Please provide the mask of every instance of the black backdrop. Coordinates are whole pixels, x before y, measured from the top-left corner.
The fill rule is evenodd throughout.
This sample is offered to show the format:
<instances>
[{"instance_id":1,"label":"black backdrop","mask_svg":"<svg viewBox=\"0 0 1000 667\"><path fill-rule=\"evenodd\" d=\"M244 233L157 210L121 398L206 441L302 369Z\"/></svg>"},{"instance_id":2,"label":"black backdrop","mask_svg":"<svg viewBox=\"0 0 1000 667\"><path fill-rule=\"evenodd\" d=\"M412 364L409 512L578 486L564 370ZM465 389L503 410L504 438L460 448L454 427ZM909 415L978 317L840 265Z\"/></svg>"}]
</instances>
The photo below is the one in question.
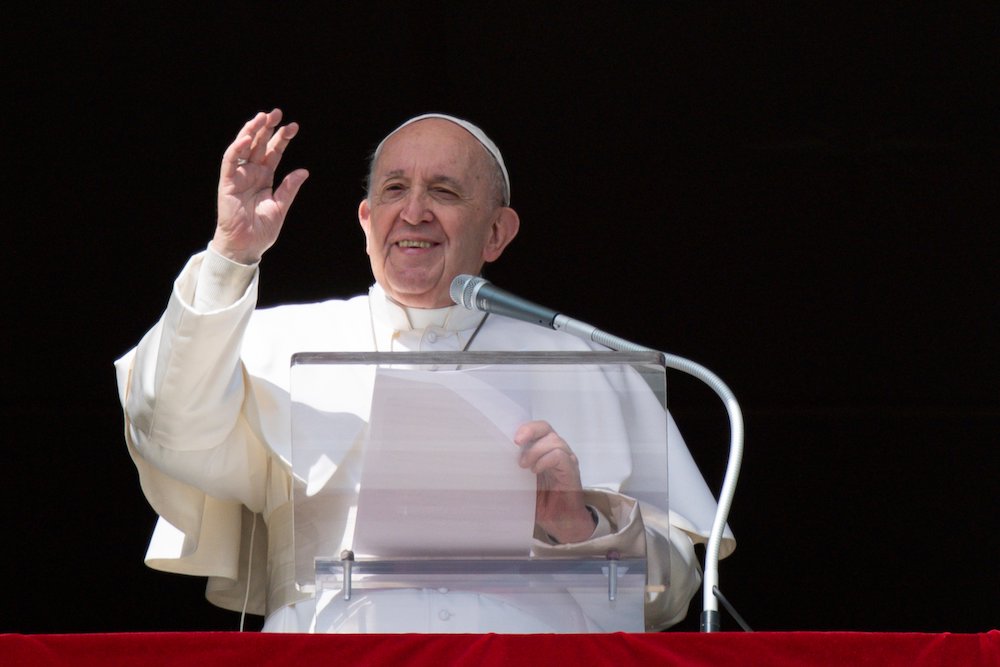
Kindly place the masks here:
<instances>
[{"instance_id":1,"label":"black backdrop","mask_svg":"<svg viewBox=\"0 0 1000 667\"><path fill-rule=\"evenodd\" d=\"M430 110L473 118L501 145L512 175L513 201L523 220L521 236L489 274L495 283L630 339L697 360L728 381L747 413L746 461L730 521L741 543L722 565L722 588L758 629L976 631L998 627L996 447L1000 416L996 248L997 202L997 15L989 4L951 3L919 10L889 3L783 3L779 6L675 2L649 8L609 4L599 11L561 2L530 10L505 3L420 3L418 8L357 1L319 11L274 4L125 10L90 6L5 10L6 145L2 420L7 433L0 495L6 518L0 631L63 632L235 628L238 619L203 602L202 581L152 572L140 562L153 522L124 447L111 364L158 318L176 272L212 235L217 160L241 124L257 110L279 105L303 127L284 163L312 170L283 234L263 265L263 304L357 294L370 280L356 217L366 156L378 139L404 118ZM712 485L721 482L728 434L723 410L708 390L688 378L672 376L672 410ZM700 595L683 627L696 629Z\"/></svg>"}]
</instances>

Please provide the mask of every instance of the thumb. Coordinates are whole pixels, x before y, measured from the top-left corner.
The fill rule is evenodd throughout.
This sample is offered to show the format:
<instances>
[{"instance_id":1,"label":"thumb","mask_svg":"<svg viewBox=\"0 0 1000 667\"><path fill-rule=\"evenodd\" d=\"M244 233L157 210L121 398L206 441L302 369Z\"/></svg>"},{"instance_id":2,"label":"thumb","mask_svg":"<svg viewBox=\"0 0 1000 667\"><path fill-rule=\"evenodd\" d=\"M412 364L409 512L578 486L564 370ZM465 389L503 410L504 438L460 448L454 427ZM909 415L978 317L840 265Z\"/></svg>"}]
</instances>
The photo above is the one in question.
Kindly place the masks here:
<instances>
[{"instance_id":1,"label":"thumb","mask_svg":"<svg viewBox=\"0 0 1000 667\"><path fill-rule=\"evenodd\" d=\"M285 176L278 188L274 191L273 198L282 211L287 212L295 198L301 186L309 176L309 172L305 169L298 169Z\"/></svg>"}]
</instances>

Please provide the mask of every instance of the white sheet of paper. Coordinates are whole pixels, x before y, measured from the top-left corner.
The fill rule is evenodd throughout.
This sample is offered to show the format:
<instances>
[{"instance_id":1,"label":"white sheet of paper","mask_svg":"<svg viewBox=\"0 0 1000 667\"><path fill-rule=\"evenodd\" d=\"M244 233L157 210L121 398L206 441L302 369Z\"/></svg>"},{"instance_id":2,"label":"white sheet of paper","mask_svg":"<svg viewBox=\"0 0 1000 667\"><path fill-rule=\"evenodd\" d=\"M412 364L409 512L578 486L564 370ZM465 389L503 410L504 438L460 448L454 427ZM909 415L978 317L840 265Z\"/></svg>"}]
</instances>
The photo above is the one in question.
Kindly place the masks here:
<instances>
[{"instance_id":1,"label":"white sheet of paper","mask_svg":"<svg viewBox=\"0 0 1000 667\"><path fill-rule=\"evenodd\" d=\"M528 412L491 386L474 378L469 372L378 369L370 414L369 441L365 444L354 545L355 555L373 557L506 557L528 556L534 527L536 476L518 465L519 450L513 443L514 430L529 419Z\"/></svg>"}]
</instances>

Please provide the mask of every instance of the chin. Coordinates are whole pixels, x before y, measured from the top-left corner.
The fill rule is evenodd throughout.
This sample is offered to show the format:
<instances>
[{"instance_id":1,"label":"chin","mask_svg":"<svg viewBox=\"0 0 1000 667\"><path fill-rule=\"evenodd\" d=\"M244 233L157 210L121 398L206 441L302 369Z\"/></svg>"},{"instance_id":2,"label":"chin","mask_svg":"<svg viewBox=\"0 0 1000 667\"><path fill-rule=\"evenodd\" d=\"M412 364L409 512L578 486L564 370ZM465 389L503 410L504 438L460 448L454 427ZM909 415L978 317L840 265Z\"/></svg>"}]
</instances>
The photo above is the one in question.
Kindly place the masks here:
<instances>
[{"instance_id":1,"label":"chin","mask_svg":"<svg viewBox=\"0 0 1000 667\"><path fill-rule=\"evenodd\" d=\"M424 280L396 280L387 285L383 282L383 287L388 295L397 302L405 306L419 308L437 308L454 305L449 295L450 281L442 286L439 280L430 281Z\"/></svg>"}]
</instances>

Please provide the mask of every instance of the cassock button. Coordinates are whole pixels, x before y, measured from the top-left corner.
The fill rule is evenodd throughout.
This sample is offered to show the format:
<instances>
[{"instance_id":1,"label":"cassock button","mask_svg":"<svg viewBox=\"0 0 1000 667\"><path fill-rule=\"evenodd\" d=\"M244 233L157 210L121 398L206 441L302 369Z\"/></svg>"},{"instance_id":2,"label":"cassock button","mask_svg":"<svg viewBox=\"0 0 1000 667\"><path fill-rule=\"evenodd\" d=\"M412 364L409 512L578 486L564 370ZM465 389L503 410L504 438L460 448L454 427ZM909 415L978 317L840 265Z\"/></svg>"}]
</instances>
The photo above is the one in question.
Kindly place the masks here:
<instances>
[{"instance_id":1,"label":"cassock button","mask_svg":"<svg viewBox=\"0 0 1000 667\"><path fill-rule=\"evenodd\" d=\"M427 334L427 340L432 344L436 342L438 338L437 332L433 331L428 331Z\"/></svg>"},{"instance_id":2,"label":"cassock button","mask_svg":"<svg viewBox=\"0 0 1000 667\"><path fill-rule=\"evenodd\" d=\"M452 617L452 613L445 609L440 609L438 616L441 621L448 621Z\"/></svg>"}]
</instances>

